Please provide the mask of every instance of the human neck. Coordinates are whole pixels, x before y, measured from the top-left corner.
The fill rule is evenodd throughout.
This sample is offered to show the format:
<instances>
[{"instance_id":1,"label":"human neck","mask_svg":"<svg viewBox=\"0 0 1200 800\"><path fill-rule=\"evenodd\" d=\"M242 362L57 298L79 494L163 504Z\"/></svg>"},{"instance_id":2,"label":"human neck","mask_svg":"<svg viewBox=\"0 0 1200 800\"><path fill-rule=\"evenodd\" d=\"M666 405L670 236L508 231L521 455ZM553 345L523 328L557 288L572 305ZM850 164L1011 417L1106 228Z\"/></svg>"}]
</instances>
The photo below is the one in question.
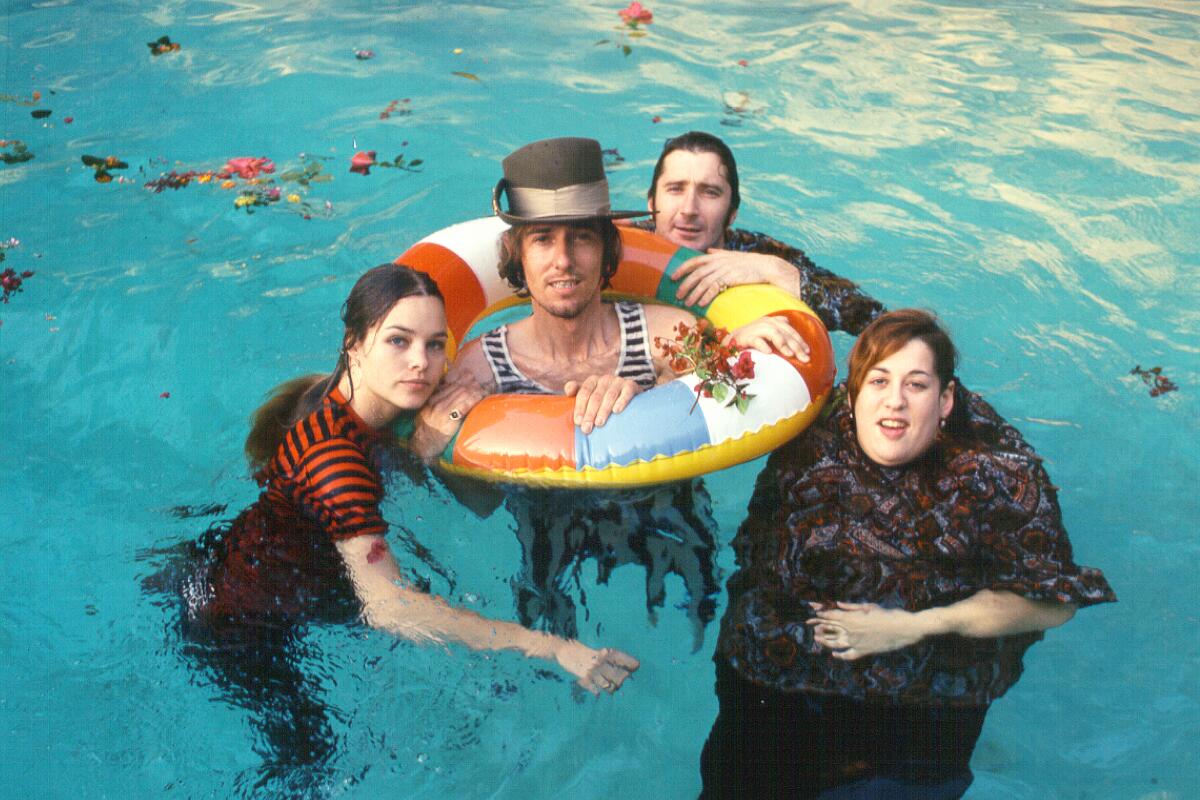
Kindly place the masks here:
<instances>
[{"instance_id":1,"label":"human neck","mask_svg":"<svg viewBox=\"0 0 1200 800\"><path fill-rule=\"evenodd\" d=\"M400 414L400 409L376 396L362 387L352 391L349 373L343 375L338 384L338 390L348 401L349 406L367 426L375 430L381 430L391 425Z\"/></svg>"},{"instance_id":2,"label":"human neck","mask_svg":"<svg viewBox=\"0 0 1200 800\"><path fill-rule=\"evenodd\" d=\"M611 348L611 322L616 319L611 305L603 303L598 296L596 301L590 304L573 318L565 318L553 315L543 308L535 304L529 322L529 329L533 340L539 343L543 353L552 360L585 360Z\"/></svg>"}]
</instances>

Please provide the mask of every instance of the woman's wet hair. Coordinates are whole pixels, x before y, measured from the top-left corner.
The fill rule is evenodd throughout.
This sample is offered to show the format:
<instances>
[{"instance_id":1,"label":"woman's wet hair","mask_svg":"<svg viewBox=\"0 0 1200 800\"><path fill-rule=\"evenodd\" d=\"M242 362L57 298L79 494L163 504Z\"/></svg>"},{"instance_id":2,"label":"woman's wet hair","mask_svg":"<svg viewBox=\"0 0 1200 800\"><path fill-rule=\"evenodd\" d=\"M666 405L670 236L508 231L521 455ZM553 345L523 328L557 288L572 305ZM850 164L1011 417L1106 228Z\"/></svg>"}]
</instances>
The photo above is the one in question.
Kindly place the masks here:
<instances>
[{"instance_id":1,"label":"woman's wet hair","mask_svg":"<svg viewBox=\"0 0 1200 800\"><path fill-rule=\"evenodd\" d=\"M518 296L525 297L529 295L521 254L524 241L533 230L553 223L531 223L515 225L502 233L500 240L499 275L512 287ZM622 257L622 249L619 231L610 219L598 218L578 222L564 223L571 227L590 229L599 236L602 244L601 277L601 288L608 288Z\"/></svg>"},{"instance_id":2,"label":"woman's wet hair","mask_svg":"<svg viewBox=\"0 0 1200 800\"><path fill-rule=\"evenodd\" d=\"M266 401L252 414L250 431L245 444L245 450L252 472L257 473L272 459L290 427L317 409L326 395L337 386L349 366L348 350L366 339L368 332L382 321L399 300L409 297L430 296L445 302L439 288L429 275L401 264L385 263L368 270L355 283L342 307L341 313L344 329L341 349L333 372L328 375L313 374L290 380L272 389Z\"/></svg>"},{"instance_id":3,"label":"woman's wet hair","mask_svg":"<svg viewBox=\"0 0 1200 800\"><path fill-rule=\"evenodd\" d=\"M856 340L849 355L847 389L850 402L854 403L870 369L907 345L910 341L917 339L925 343L933 353L935 372L939 382L938 392L944 390L954 378L958 354L953 342L934 314L923 310L908 308L884 313L871 322Z\"/></svg>"},{"instance_id":4,"label":"woman's wet hair","mask_svg":"<svg viewBox=\"0 0 1200 800\"><path fill-rule=\"evenodd\" d=\"M731 200L728 214L725 223L728 227L732 214L737 211L740 205L740 184L736 162L731 150L720 137L701 131L692 131L669 139L665 143L655 166L648 192L648 199L653 205L657 186L662 173L666 157L675 151L682 150L697 153L712 153L717 155L724 169L724 174L731 191Z\"/></svg>"}]
</instances>

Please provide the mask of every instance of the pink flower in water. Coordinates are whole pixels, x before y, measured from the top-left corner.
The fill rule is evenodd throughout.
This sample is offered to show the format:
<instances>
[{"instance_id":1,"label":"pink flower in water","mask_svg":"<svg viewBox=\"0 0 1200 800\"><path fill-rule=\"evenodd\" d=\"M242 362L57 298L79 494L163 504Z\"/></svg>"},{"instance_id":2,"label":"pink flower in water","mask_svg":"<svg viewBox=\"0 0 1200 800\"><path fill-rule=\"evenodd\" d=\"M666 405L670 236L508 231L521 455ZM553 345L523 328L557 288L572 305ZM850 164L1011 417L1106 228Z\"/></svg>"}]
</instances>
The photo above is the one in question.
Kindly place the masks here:
<instances>
[{"instance_id":1,"label":"pink flower in water","mask_svg":"<svg viewBox=\"0 0 1200 800\"><path fill-rule=\"evenodd\" d=\"M367 60L373 58L375 54L372 50L366 49L356 50L355 55L356 59L361 60Z\"/></svg>"},{"instance_id":2,"label":"pink flower in water","mask_svg":"<svg viewBox=\"0 0 1200 800\"><path fill-rule=\"evenodd\" d=\"M376 151L359 151L352 157L351 162L350 171L364 175L369 175L369 168L375 164Z\"/></svg>"},{"instance_id":3,"label":"pink flower in water","mask_svg":"<svg viewBox=\"0 0 1200 800\"><path fill-rule=\"evenodd\" d=\"M635 28L640 24L651 24L653 17L652 12L636 0L633 0L628 7L618 12L619 15L625 24L631 28Z\"/></svg>"},{"instance_id":4,"label":"pink flower in water","mask_svg":"<svg viewBox=\"0 0 1200 800\"><path fill-rule=\"evenodd\" d=\"M271 173L275 172L275 166L270 159L263 157L238 157L229 159L222 171L230 175L236 175L247 180L252 179L261 173Z\"/></svg>"}]
</instances>

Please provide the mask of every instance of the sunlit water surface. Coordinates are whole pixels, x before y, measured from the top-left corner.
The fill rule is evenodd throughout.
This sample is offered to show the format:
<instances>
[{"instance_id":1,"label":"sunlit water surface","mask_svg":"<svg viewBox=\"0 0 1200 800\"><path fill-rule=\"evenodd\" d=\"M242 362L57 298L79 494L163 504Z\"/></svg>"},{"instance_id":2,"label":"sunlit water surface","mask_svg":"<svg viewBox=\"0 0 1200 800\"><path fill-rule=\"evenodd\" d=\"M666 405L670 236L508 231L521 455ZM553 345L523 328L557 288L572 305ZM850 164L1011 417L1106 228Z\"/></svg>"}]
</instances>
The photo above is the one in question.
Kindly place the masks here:
<instances>
[{"instance_id":1,"label":"sunlit water surface","mask_svg":"<svg viewBox=\"0 0 1200 800\"><path fill-rule=\"evenodd\" d=\"M0 165L0 239L19 238L3 265L36 273L0 312L3 487L0 574L0 793L12 797L222 797L252 791L259 759L245 710L227 705L179 658L165 612L141 595L142 551L196 537L209 519L172 516L173 506L227 504L230 515L256 495L239 454L248 412L281 379L334 364L338 308L356 275L437 228L486 213L501 157L525 142L558 134L591 135L620 153L610 172L616 206L639 207L662 139L696 127L726 136L741 160L744 203L738 222L789 241L893 307L918 304L939 310L963 347L963 379L1019 425L1049 463L1080 562L1104 568L1122 602L1085 611L1030 652L1024 679L993 707L975 756L972 798L1190 798L1200 793L1197 574L1200 257L1200 10L1192 3L860 3L656 2L644 38L619 31L618 4L156 3L6 2L0 139L23 141L34 160ZM666 607L647 617L643 571L627 565L597 586L593 563L582 569L581 638L634 652L644 667L616 697L592 701L520 658L413 648L357 627L316 630L310 671L321 678L340 743L334 774L307 785L314 796L669 798L696 795L698 754L716 711L710 657L716 626L695 653L682 582L669 578ZM387 509L402 561L455 603L510 619L519 553L506 511L480 521L464 513L440 488L397 481ZM284 172L304 154L334 180L284 186L303 199L239 211L232 192L199 183L155 195L142 185L167 170L214 169L235 155L270 156ZM759 463L710 478L723 543L734 534ZM377 168L365 177L347 171L356 148L423 162L415 172ZM97 183L82 154L125 159L127 182ZM1160 366L1179 390L1152 398L1134 366ZM411 535L447 568L442 577L401 543ZM152 58L146 44L167 33L182 50Z\"/></svg>"}]
</instances>

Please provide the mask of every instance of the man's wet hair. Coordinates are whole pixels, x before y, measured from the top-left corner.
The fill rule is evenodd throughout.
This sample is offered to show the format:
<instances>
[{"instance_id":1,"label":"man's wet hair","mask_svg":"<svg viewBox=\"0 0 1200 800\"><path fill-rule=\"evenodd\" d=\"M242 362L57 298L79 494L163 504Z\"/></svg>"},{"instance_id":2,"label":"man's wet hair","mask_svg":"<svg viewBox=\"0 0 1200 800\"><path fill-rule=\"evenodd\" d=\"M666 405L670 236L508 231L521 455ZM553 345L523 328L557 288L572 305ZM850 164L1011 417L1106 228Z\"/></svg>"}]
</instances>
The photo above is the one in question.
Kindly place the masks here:
<instances>
[{"instance_id":1,"label":"man's wet hair","mask_svg":"<svg viewBox=\"0 0 1200 800\"><path fill-rule=\"evenodd\" d=\"M648 199L653 203L657 183L662 174L665 158L673 152L680 150L684 150L696 153L713 153L717 155L723 167L731 192L730 216L740 207L739 178L735 159L729 147L719 137L703 131L691 131L667 140L655 166L648 192Z\"/></svg>"}]
</instances>

